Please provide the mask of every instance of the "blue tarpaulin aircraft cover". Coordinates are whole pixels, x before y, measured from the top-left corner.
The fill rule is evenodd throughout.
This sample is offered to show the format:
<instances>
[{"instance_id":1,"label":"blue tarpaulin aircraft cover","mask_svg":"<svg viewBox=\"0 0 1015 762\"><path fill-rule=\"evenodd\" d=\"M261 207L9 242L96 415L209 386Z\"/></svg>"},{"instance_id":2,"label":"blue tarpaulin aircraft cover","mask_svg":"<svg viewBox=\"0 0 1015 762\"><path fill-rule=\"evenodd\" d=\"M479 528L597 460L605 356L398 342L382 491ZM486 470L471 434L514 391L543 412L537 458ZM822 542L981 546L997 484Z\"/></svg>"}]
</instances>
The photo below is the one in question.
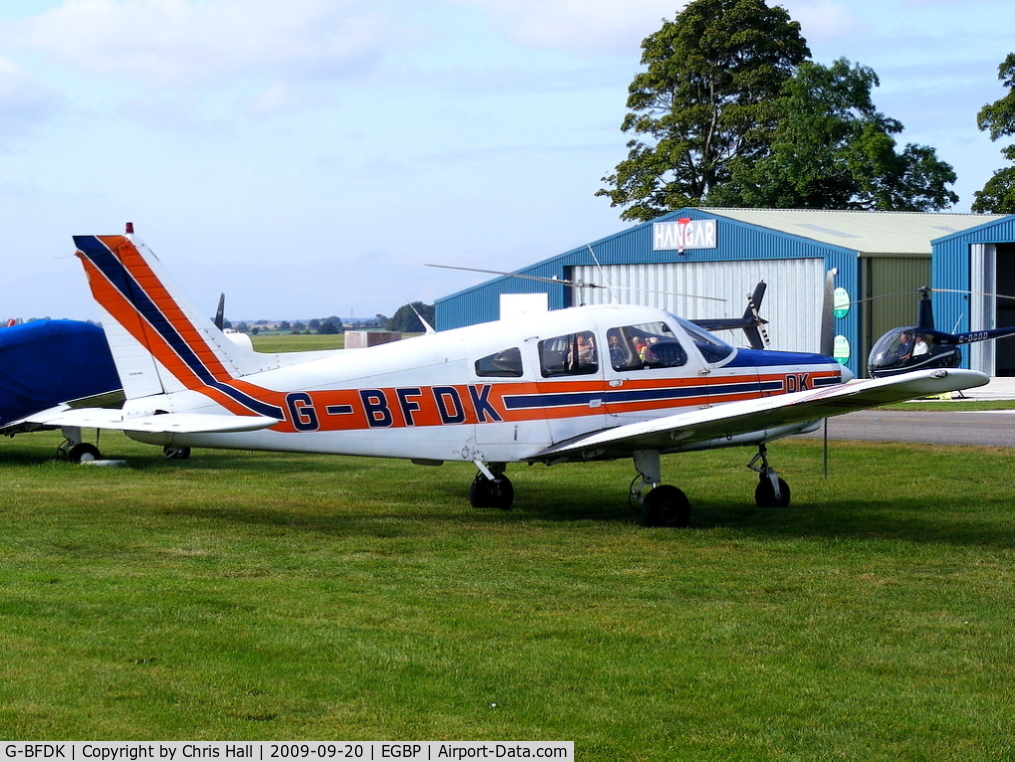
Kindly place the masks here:
<instances>
[{"instance_id":1,"label":"blue tarpaulin aircraft cover","mask_svg":"<svg viewBox=\"0 0 1015 762\"><path fill-rule=\"evenodd\" d=\"M0 426L63 403L120 389L120 383L104 332L99 326L86 322L67 320L41 320L0 329Z\"/></svg>"}]
</instances>

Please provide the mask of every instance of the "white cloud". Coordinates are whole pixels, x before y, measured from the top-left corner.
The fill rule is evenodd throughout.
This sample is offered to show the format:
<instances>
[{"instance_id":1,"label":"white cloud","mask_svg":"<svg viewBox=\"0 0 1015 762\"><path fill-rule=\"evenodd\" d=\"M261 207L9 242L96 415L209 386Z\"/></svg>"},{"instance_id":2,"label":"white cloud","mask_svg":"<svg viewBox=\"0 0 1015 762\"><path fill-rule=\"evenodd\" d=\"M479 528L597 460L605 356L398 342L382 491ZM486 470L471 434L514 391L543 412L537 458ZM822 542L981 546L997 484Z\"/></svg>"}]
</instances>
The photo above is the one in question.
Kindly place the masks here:
<instances>
[{"instance_id":1,"label":"white cloud","mask_svg":"<svg viewBox=\"0 0 1015 762\"><path fill-rule=\"evenodd\" d=\"M85 72L136 81L149 85L177 87L212 84L239 76L285 79L293 77L334 78L357 73L380 59L392 42L405 42L412 35L398 19L378 12L365 0L209 0L66 0L60 7L8 26L6 44L41 52L54 59L64 61Z\"/></svg>"},{"instance_id":2,"label":"white cloud","mask_svg":"<svg viewBox=\"0 0 1015 762\"><path fill-rule=\"evenodd\" d=\"M43 84L28 75L14 63L0 57L0 141L6 141L20 136L47 120L55 113L62 101L62 95L54 88Z\"/></svg>"},{"instance_id":3,"label":"white cloud","mask_svg":"<svg viewBox=\"0 0 1015 762\"><path fill-rule=\"evenodd\" d=\"M800 23L802 34L807 41L818 43L851 38L872 33L873 27L870 23L852 12L848 3L829 0L781 0L773 5L781 5L787 10L791 19Z\"/></svg>"},{"instance_id":4,"label":"white cloud","mask_svg":"<svg viewBox=\"0 0 1015 762\"><path fill-rule=\"evenodd\" d=\"M672 20L687 3L679 0L640 0L636 4L614 0L456 0L461 4L479 7L494 15L503 29L518 43L534 47L560 49L587 55L601 54L639 55L641 40L661 27L664 19Z\"/></svg>"}]
</instances>

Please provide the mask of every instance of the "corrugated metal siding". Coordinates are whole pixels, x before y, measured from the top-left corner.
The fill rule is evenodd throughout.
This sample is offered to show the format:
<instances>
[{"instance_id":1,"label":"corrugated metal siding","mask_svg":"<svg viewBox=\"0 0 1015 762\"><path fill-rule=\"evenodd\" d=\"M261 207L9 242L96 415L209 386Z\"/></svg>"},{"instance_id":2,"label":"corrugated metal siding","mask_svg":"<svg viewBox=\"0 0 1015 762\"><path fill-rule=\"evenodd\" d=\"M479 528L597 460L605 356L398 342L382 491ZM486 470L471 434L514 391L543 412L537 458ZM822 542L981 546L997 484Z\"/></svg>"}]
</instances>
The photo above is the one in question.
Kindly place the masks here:
<instances>
[{"instance_id":1,"label":"corrugated metal siding","mask_svg":"<svg viewBox=\"0 0 1015 762\"><path fill-rule=\"evenodd\" d=\"M683 209L663 216L519 270L519 274L566 279L573 268L595 268L596 258L602 266L661 265L728 262L753 263L815 259L822 263L819 268L838 268L837 285L842 285L853 295L859 293L859 272L856 250L825 244L731 219L700 209ZM573 296L568 288L538 282L502 277L436 301L436 328L442 330L496 319L500 293L547 293L550 309L556 309L571 305ZM688 249L681 253L674 251L652 251L652 223L681 219L717 219L717 249ZM846 337L854 350L848 367L855 372L859 331L854 309L847 317L836 321L836 331ZM810 291L811 286L785 288L776 284L774 278L760 276L768 282L770 289L763 312L773 314L772 289L778 289L789 304L796 298L792 290ZM745 297L759 278L755 277L736 304L732 303L727 307L733 315L742 310ZM603 279L591 274L587 281L601 283ZM798 320L809 319L806 309ZM477 263L477 266L496 266L490 263ZM765 266L758 264L759 274ZM781 277L790 277L787 270Z\"/></svg>"},{"instance_id":2,"label":"corrugated metal siding","mask_svg":"<svg viewBox=\"0 0 1015 762\"><path fill-rule=\"evenodd\" d=\"M658 307L688 319L741 317L747 305L747 295L751 293L759 280L764 280L768 286L759 314L769 322L766 328L773 349L792 351L818 351L820 344L819 331L825 267L823 259L811 259L665 263L605 266L601 272L595 267L584 266L573 268L574 279L604 280L614 287L619 301ZM584 304L609 303L612 295L605 289L585 290ZM722 338L735 346L749 346L742 331L722 332ZM695 298L700 296L721 297L725 303Z\"/></svg>"}]
</instances>

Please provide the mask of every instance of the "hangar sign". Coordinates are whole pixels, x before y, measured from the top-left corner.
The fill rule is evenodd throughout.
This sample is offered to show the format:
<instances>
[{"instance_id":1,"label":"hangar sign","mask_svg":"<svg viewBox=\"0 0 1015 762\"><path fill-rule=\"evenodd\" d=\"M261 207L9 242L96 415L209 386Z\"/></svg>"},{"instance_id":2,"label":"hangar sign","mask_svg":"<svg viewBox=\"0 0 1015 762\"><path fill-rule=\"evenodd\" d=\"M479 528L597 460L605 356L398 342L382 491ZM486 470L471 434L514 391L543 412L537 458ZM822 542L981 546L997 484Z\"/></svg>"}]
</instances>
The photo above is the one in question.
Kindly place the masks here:
<instances>
[{"instance_id":1,"label":"hangar sign","mask_svg":"<svg viewBox=\"0 0 1015 762\"><path fill-rule=\"evenodd\" d=\"M653 251L677 250L682 253L686 249L713 249L717 247L716 239L717 221L713 219L705 220L694 220L686 218L674 221L653 223Z\"/></svg>"}]
</instances>

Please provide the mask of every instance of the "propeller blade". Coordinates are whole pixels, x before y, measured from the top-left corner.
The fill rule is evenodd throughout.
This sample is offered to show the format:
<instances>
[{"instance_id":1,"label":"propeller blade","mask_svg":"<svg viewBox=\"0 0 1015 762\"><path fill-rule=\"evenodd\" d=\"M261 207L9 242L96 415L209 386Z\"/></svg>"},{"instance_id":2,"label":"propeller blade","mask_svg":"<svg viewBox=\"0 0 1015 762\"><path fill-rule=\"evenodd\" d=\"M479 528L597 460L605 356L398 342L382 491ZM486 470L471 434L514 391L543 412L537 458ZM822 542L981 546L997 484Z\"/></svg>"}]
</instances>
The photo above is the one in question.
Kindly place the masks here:
<instances>
[{"instance_id":1,"label":"propeller blade","mask_svg":"<svg viewBox=\"0 0 1015 762\"><path fill-rule=\"evenodd\" d=\"M831 357L834 351L834 339L835 331L833 309L834 278L837 272L835 269L827 271L824 288L821 312L820 335L820 354Z\"/></svg>"},{"instance_id":2,"label":"propeller blade","mask_svg":"<svg viewBox=\"0 0 1015 762\"><path fill-rule=\"evenodd\" d=\"M225 297L224 293L221 293L215 317L215 325L219 330L223 330L224 322L224 303Z\"/></svg>"}]
</instances>

